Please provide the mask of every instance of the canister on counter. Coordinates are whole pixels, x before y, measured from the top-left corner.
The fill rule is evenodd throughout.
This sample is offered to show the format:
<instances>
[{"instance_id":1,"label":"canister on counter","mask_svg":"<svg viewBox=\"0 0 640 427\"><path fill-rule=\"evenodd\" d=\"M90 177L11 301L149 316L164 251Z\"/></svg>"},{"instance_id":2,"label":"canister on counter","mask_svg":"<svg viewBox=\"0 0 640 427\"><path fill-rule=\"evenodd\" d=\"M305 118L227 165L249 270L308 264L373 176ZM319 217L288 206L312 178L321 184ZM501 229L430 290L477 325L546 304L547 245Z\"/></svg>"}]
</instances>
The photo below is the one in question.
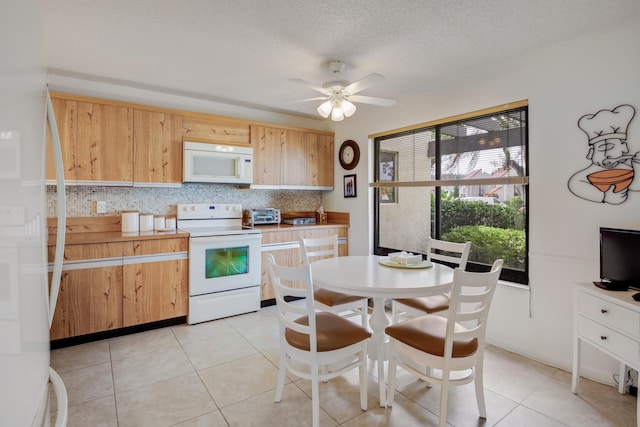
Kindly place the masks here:
<instances>
[{"instance_id":1,"label":"canister on counter","mask_svg":"<svg viewBox=\"0 0 640 427\"><path fill-rule=\"evenodd\" d=\"M175 230L177 221L175 216L167 216L165 222L165 228L168 230Z\"/></svg>"},{"instance_id":2,"label":"canister on counter","mask_svg":"<svg viewBox=\"0 0 640 427\"><path fill-rule=\"evenodd\" d=\"M153 231L154 229L154 215L150 213L141 213L139 217L140 231Z\"/></svg>"},{"instance_id":3,"label":"canister on counter","mask_svg":"<svg viewBox=\"0 0 640 427\"><path fill-rule=\"evenodd\" d=\"M158 231L164 231L166 228L166 223L165 216L163 215L157 215L155 216L154 217L154 229Z\"/></svg>"},{"instance_id":4,"label":"canister on counter","mask_svg":"<svg viewBox=\"0 0 640 427\"><path fill-rule=\"evenodd\" d=\"M121 232L139 232L139 211L127 210L126 211L122 211L121 216Z\"/></svg>"}]
</instances>

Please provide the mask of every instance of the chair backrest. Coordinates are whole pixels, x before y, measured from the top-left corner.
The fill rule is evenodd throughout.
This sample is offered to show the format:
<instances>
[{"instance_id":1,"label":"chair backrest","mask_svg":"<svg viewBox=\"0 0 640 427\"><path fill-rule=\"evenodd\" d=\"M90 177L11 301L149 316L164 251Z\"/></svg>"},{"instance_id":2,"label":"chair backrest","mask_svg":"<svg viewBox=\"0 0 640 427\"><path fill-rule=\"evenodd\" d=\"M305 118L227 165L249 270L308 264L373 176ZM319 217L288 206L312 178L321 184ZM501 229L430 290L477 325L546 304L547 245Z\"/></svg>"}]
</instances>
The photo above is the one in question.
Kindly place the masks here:
<instances>
[{"instance_id":1,"label":"chair backrest","mask_svg":"<svg viewBox=\"0 0 640 427\"><path fill-rule=\"evenodd\" d=\"M440 261L454 265L454 267L464 270L466 266L470 252L471 242L460 243L444 241L430 238L429 241L429 248L427 252L427 259Z\"/></svg>"},{"instance_id":2,"label":"chair backrest","mask_svg":"<svg viewBox=\"0 0 640 427\"><path fill-rule=\"evenodd\" d=\"M487 320L490 306L504 261L498 258L494 263L489 273L468 272L458 268L454 272L453 284L450 295L449 309L447 315L447 330L445 342L445 356L450 356L454 341L463 341L477 339L479 348L483 348ZM455 328L459 324L465 328Z\"/></svg>"},{"instance_id":3,"label":"chair backrest","mask_svg":"<svg viewBox=\"0 0 640 427\"><path fill-rule=\"evenodd\" d=\"M295 267L289 267L277 265L272 254L268 253L267 257L270 276L274 291L279 320L281 345L284 345L285 329L290 329L310 336L311 353L315 353L317 349L315 309L310 265L306 264ZM309 319L308 326L294 321L306 315ZM295 300L286 297L296 297L299 299ZM305 298L304 302L298 298Z\"/></svg>"},{"instance_id":4,"label":"chair backrest","mask_svg":"<svg viewBox=\"0 0 640 427\"><path fill-rule=\"evenodd\" d=\"M326 258L338 256L338 235L332 235L332 236L313 238L300 238L299 241L302 261L305 265L316 260Z\"/></svg>"}]
</instances>

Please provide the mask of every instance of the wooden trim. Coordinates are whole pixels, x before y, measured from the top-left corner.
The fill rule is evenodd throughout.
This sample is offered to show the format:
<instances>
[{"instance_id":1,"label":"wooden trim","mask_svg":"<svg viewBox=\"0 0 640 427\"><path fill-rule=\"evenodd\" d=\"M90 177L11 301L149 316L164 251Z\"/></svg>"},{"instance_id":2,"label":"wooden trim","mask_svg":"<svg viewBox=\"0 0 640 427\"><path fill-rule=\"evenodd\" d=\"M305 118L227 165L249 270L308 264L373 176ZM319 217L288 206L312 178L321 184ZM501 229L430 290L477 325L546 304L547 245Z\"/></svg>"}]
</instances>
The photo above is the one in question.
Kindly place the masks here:
<instances>
[{"instance_id":1,"label":"wooden trim","mask_svg":"<svg viewBox=\"0 0 640 427\"><path fill-rule=\"evenodd\" d=\"M350 225L350 213L348 212L327 212L327 220L329 224L335 224Z\"/></svg>"},{"instance_id":2,"label":"wooden trim","mask_svg":"<svg viewBox=\"0 0 640 427\"><path fill-rule=\"evenodd\" d=\"M458 121L479 116L491 114L507 110L528 106L528 100L526 99L509 103L470 112L417 124L369 135L370 139L386 136L415 130L438 125L440 124Z\"/></svg>"},{"instance_id":3,"label":"wooden trim","mask_svg":"<svg viewBox=\"0 0 640 427\"><path fill-rule=\"evenodd\" d=\"M395 182L391 181L375 182L369 184L370 187L439 187L463 185L465 186L472 185L528 185L528 177L507 177L505 178L493 178L471 179L438 180L420 181L411 181Z\"/></svg>"}]
</instances>

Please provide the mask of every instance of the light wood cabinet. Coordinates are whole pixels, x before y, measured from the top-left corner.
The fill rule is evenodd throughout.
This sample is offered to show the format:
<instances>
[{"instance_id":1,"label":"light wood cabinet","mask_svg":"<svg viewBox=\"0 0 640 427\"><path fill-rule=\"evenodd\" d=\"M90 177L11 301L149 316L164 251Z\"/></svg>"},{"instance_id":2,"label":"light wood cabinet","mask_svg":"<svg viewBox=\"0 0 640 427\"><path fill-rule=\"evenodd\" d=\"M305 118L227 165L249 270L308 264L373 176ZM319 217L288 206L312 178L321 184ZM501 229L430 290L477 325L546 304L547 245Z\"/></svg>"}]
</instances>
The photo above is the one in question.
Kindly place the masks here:
<instances>
[{"instance_id":1,"label":"light wood cabinet","mask_svg":"<svg viewBox=\"0 0 640 427\"><path fill-rule=\"evenodd\" d=\"M279 265L292 266L292 259L291 261L292 252L291 247L279 247L275 245L268 249L267 247L275 243L291 242L291 233L287 231L285 232L274 231L272 232L262 232L262 243L263 247L262 251L261 268L261 300L273 299L275 296L269 271L267 254L271 254L274 258L276 263Z\"/></svg>"},{"instance_id":2,"label":"light wood cabinet","mask_svg":"<svg viewBox=\"0 0 640 427\"><path fill-rule=\"evenodd\" d=\"M334 136L307 132L305 134L306 142L305 140L306 155L308 160L306 163L306 184L315 187L334 187Z\"/></svg>"},{"instance_id":3,"label":"light wood cabinet","mask_svg":"<svg viewBox=\"0 0 640 427\"><path fill-rule=\"evenodd\" d=\"M261 185L274 186L280 185L281 181L281 158L282 146L285 142L286 134L286 130L262 126L251 126L251 141L254 152L254 165L253 184Z\"/></svg>"},{"instance_id":4,"label":"light wood cabinet","mask_svg":"<svg viewBox=\"0 0 640 427\"><path fill-rule=\"evenodd\" d=\"M68 184L88 185L141 186L178 186L182 184L182 115L152 110L136 109L130 104L63 94L53 94L52 101L60 137L65 175ZM55 171L49 132L48 134L46 178L50 184L55 178Z\"/></svg>"},{"instance_id":5,"label":"light wood cabinet","mask_svg":"<svg viewBox=\"0 0 640 427\"><path fill-rule=\"evenodd\" d=\"M295 189L333 189L333 159L334 137L330 135L292 129L256 125L251 127L251 142L254 149L254 185L259 186Z\"/></svg>"},{"instance_id":6,"label":"light wood cabinet","mask_svg":"<svg viewBox=\"0 0 640 427\"><path fill-rule=\"evenodd\" d=\"M133 114L134 128L133 146L134 150L133 157L133 178L134 184L182 184L183 155L182 146L182 116L175 114L134 109Z\"/></svg>"},{"instance_id":7,"label":"light wood cabinet","mask_svg":"<svg viewBox=\"0 0 640 427\"><path fill-rule=\"evenodd\" d=\"M288 266L299 266L302 262L302 258L300 254L299 237L309 238L324 237L336 234L341 241L339 245L339 256L348 256L348 250L347 240L348 228L344 227L321 226L303 229L285 229L262 232L262 244L261 301L269 300L274 298L274 293L268 269L268 260L266 254L273 254L276 264Z\"/></svg>"},{"instance_id":8,"label":"light wood cabinet","mask_svg":"<svg viewBox=\"0 0 640 427\"><path fill-rule=\"evenodd\" d=\"M218 143L249 146L250 144L250 130L247 122L227 120L203 114L199 115L195 114L191 115L183 113L182 135L184 139L189 141Z\"/></svg>"},{"instance_id":9,"label":"light wood cabinet","mask_svg":"<svg viewBox=\"0 0 640 427\"><path fill-rule=\"evenodd\" d=\"M63 268L59 293L50 333L51 339L58 339L115 329L122 327L122 264L120 260L123 248L122 243L95 243L79 245L66 245L63 257L65 263ZM48 261L52 262L55 256L55 247L48 247Z\"/></svg>"},{"instance_id":10,"label":"light wood cabinet","mask_svg":"<svg viewBox=\"0 0 640 427\"><path fill-rule=\"evenodd\" d=\"M59 339L116 329L122 327L122 266L107 266L63 271L58 299L50 332L50 339Z\"/></svg>"},{"instance_id":11,"label":"light wood cabinet","mask_svg":"<svg viewBox=\"0 0 640 427\"><path fill-rule=\"evenodd\" d=\"M184 140L207 143L246 146L254 148L254 185L273 188L331 190L334 186L334 137L331 133L294 128L283 128L259 124L253 125L249 121L219 116L60 93L52 93L52 100L62 147L65 180L72 185L139 186L180 186L182 182L183 155L182 144ZM56 178L51 146L48 142L46 176L49 185Z\"/></svg>"},{"instance_id":12,"label":"light wood cabinet","mask_svg":"<svg viewBox=\"0 0 640 427\"><path fill-rule=\"evenodd\" d=\"M188 307L188 238L180 238L139 240L124 242L66 245L60 292L51 330L51 339L66 338L184 316L186 316ZM49 246L49 257L50 263L55 255L54 248Z\"/></svg>"},{"instance_id":13,"label":"light wood cabinet","mask_svg":"<svg viewBox=\"0 0 640 427\"><path fill-rule=\"evenodd\" d=\"M125 265L123 272L123 326L128 326L142 324L160 320L173 318L187 315L188 303L188 259L177 259L165 261L152 260L148 262Z\"/></svg>"},{"instance_id":14,"label":"light wood cabinet","mask_svg":"<svg viewBox=\"0 0 640 427\"><path fill-rule=\"evenodd\" d=\"M52 104L55 116L61 147L64 172L64 179L67 181L76 181L77 177L76 170L76 154L77 132L77 101L71 100L52 98ZM52 180L56 179L51 137L48 126L47 127L46 166L46 180Z\"/></svg>"},{"instance_id":15,"label":"light wood cabinet","mask_svg":"<svg viewBox=\"0 0 640 427\"><path fill-rule=\"evenodd\" d=\"M305 148L305 136L303 131L285 130L284 133L285 136L283 141L280 145L281 149L281 175L280 179L282 184L293 187L304 187L308 186L306 179L306 170L308 161Z\"/></svg>"},{"instance_id":16,"label":"light wood cabinet","mask_svg":"<svg viewBox=\"0 0 640 427\"><path fill-rule=\"evenodd\" d=\"M135 241L125 245L124 257L125 263L123 273L123 326L129 326L178 317L187 315L188 303L188 257L179 255L168 259L173 253L184 254L188 251L188 239L178 238L170 239Z\"/></svg>"},{"instance_id":17,"label":"light wood cabinet","mask_svg":"<svg viewBox=\"0 0 640 427\"><path fill-rule=\"evenodd\" d=\"M133 183L133 109L129 107L88 102L77 102L77 118L76 171L78 183L100 181L116 185L120 183L125 185Z\"/></svg>"}]
</instances>

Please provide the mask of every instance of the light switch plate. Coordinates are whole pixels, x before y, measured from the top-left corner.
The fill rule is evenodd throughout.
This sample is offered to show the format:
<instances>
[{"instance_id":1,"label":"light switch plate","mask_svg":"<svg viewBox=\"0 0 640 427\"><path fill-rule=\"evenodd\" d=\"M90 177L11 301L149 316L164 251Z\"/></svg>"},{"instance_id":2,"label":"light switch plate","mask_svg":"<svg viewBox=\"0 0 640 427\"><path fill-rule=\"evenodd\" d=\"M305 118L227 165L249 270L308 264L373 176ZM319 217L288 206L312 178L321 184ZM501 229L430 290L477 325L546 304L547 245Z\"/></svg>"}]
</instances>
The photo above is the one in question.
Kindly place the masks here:
<instances>
[{"instance_id":1,"label":"light switch plate","mask_svg":"<svg viewBox=\"0 0 640 427\"><path fill-rule=\"evenodd\" d=\"M107 207L107 202L105 201L96 201L96 213L106 213Z\"/></svg>"}]
</instances>

